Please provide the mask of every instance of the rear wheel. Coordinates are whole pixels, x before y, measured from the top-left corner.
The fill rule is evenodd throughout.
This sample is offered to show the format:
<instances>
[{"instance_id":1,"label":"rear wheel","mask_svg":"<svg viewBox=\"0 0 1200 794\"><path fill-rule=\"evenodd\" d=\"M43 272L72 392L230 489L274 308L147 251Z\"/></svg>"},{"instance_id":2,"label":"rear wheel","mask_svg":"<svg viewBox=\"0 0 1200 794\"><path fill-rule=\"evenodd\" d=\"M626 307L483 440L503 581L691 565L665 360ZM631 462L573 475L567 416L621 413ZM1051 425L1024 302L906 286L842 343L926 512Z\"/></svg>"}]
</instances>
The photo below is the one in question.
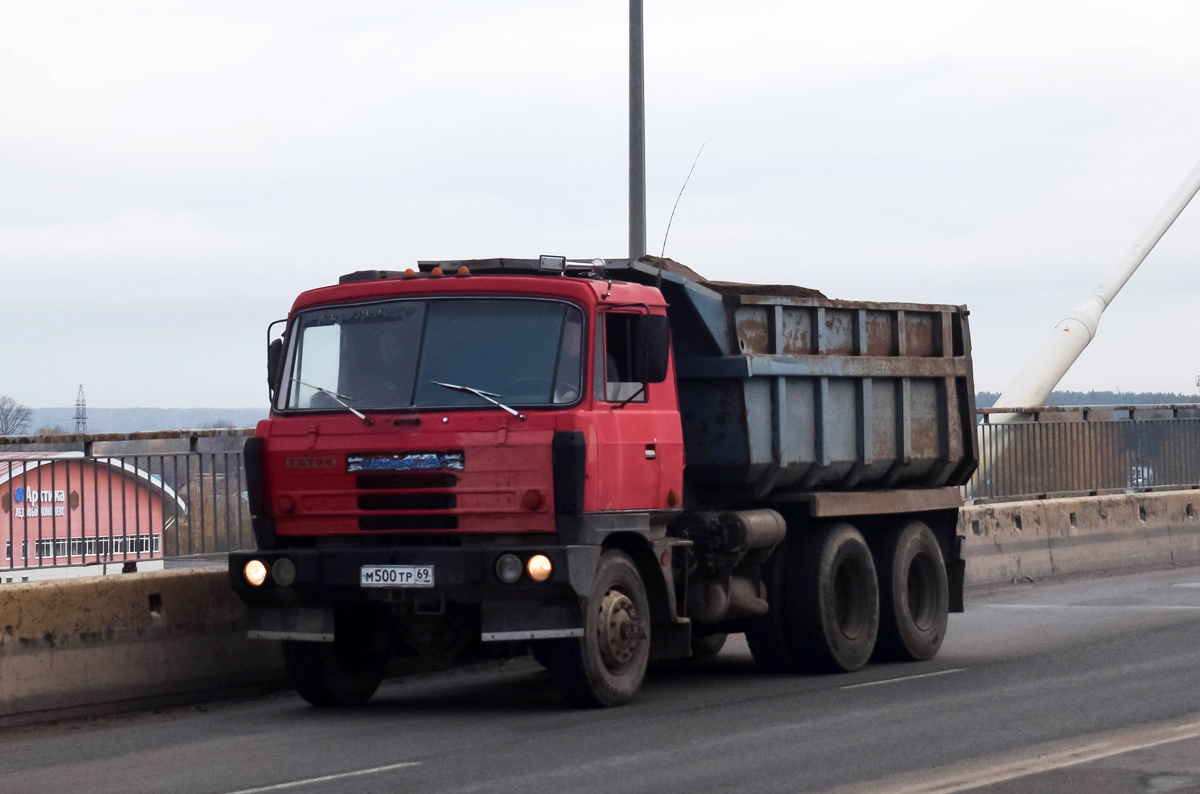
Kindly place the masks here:
<instances>
[{"instance_id":1,"label":"rear wheel","mask_svg":"<svg viewBox=\"0 0 1200 794\"><path fill-rule=\"evenodd\" d=\"M880 611L878 586L872 556L865 540L858 530L846 523L836 523L814 529L794 538L787 555L787 582L783 602L783 620L792 651L799 666L815 672L849 672L859 669L870 659L877 637Z\"/></svg>"},{"instance_id":2,"label":"rear wheel","mask_svg":"<svg viewBox=\"0 0 1200 794\"><path fill-rule=\"evenodd\" d=\"M378 688L385 674L389 655L389 636L387 624L372 610L357 612L339 609L335 624L336 631L334 643L284 641L283 649L286 666L297 692L313 706L355 706L365 704Z\"/></svg>"},{"instance_id":3,"label":"rear wheel","mask_svg":"<svg viewBox=\"0 0 1200 794\"><path fill-rule=\"evenodd\" d=\"M691 643L692 659L701 660L715 658L724 646L728 637L728 633L715 633L699 637L693 636Z\"/></svg>"},{"instance_id":4,"label":"rear wheel","mask_svg":"<svg viewBox=\"0 0 1200 794\"><path fill-rule=\"evenodd\" d=\"M751 620L745 634L748 646L755 661L759 667L770 672L785 673L795 672L800 669L795 654L792 652L782 612L788 550L794 540L790 534L775 551L763 566L763 582L768 594L769 612L765 615Z\"/></svg>"},{"instance_id":5,"label":"rear wheel","mask_svg":"<svg viewBox=\"0 0 1200 794\"><path fill-rule=\"evenodd\" d=\"M546 665L568 704L585 707L605 707L625 704L636 694L644 678L650 655L650 616L649 601L640 575L633 561L624 552L609 550L601 556L595 576L593 592L584 607L584 636L578 639L558 640L547 643Z\"/></svg>"},{"instance_id":6,"label":"rear wheel","mask_svg":"<svg viewBox=\"0 0 1200 794\"><path fill-rule=\"evenodd\" d=\"M948 621L948 581L943 557L936 539L926 524L913 520L872 540L879 582L881 616L877 654L879 658L901 661L918 661L931 659L939 650L945 635Z\"/></svg>"}]
</instances>

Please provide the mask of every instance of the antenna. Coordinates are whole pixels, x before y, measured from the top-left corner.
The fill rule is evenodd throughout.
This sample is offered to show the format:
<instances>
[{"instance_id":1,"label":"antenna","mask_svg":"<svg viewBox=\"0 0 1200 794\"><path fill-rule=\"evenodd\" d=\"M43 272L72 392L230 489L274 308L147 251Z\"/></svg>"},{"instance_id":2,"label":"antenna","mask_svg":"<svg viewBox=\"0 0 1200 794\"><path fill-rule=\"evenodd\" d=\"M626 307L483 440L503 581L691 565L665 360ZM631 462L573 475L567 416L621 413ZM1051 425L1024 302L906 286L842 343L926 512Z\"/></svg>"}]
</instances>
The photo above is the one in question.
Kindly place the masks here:
<instances>
[{"instance_id":1,"label":"antenna","mask_svg":"<svg viewBox=\"0 0 1200 794\"><path fill-rule=\"evenodd\" d=\"M82 383L79 388L75 405L75 412L74 416L75 424L75 433L87 433L86 399Z\"/></svg>"}]
</instances>

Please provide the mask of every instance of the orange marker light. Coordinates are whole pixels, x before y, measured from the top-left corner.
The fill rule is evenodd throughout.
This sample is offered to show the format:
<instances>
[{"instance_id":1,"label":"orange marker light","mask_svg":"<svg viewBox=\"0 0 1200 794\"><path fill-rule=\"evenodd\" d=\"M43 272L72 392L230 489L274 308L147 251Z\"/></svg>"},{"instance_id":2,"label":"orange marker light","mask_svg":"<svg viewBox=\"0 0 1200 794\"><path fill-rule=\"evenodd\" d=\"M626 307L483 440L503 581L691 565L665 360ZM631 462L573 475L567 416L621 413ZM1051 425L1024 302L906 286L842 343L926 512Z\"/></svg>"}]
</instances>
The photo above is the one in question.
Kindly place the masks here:
<instances>
[{"instance_id":1,"label":"orange marker light","mask_svg":"<svg viewBox=\"0 0 1200 794\"><path fill-rule=\"evenodd\" d=\"M442 268L436 266L431 269L431 276L438 277L442 276L444 274Z\"/></svg>"},{"instance_id":2,"label":"orange marker light","mask_svg":"<svg viewBox=\"0 0 1200 794\"><path fill-rule=\"evenodd\" d=\"M409 268L404 271L404 278L411 278L416 275L415 271L411 268Z\"/></svg>"},{"instance_id":3,"label":"orange marker light","mask_svg":"<svg viewBox=\"0 0 1200 794\"><path fill-rule=\"evenodd\" d=\"M470 272L468 267L464 265L459 267L457 271L457 276L469 276Z\"/></svg>"},{"instance_id":4,"label":"orange marker light","mask_svg":"<svg viewBox=\"0 0 1200 794\"><path fill-rule=\"evenodd\" d=\"M527 569L530 576L535 582L544 582L551 576L552 570L552 565L549 559L544 555L538 554L530 558L527 564Z\"/></svg>"}]
</instances>

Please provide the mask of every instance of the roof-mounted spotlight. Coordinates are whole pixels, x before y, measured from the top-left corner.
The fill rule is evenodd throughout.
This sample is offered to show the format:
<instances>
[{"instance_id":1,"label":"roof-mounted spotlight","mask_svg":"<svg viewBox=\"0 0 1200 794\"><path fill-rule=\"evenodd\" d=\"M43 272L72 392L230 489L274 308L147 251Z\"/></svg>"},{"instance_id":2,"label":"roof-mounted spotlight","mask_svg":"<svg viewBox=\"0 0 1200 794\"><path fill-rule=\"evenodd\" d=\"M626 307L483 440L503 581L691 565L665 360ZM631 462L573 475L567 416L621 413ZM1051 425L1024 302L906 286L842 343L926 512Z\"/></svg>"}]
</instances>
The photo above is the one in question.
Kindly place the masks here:
<instances>
[{"instance_id":1,"label":"roof-mounted spotlight","mask_svg":"<svg viewBox=\"0 0 1200 794\"><path fill-rule=\"evenodd\" d=\"M552 272L565 273L566 267L566 256L560 256L540 255L539 260L539 270Z\"/></svg>"}]
</instances>

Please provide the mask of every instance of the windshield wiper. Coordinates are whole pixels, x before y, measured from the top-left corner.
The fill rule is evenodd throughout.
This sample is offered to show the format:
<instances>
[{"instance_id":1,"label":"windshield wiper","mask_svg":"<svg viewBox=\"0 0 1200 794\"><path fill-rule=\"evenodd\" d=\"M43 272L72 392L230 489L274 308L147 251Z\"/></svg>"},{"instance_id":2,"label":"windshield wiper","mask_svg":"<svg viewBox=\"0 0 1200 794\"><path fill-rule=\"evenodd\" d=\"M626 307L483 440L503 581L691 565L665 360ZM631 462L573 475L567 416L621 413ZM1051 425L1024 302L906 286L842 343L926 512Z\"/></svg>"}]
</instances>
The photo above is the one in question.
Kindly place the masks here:
<instances>
[{"instance_id":1,"label":"windshield wiper","mask_svg":"<svg viewBox=\"0 0 1200 794\"><path fill-rule=\"evenodd\" d=\"M331 390L303 382L294 377L290 379L295 383L305 387L310 388L327 395L333 399L363 421L366 425L370 426L375 423L368 417L348 404L345 400L353 400L354 398L345 395L341 395Z\"/></svg>"},{"instance_id":2,"label":"windshield wiper","mask_svg":"<svg viewBox=\"0 0 1200 794\"><path fill-rule=\"evenodd\" d=\"M516 410L500 402L495 398L501 395L484 391L467 386L460 385L441 382L431 380L430 383L452 390L468 393L478 396L491 403L499 407L520 420L524 421L526 417Z\"/></svg>"},{"instance_id":3,"label":"windshield wiper","mask_svg":"<svg viewBox=\"0 0 1200 794\"><path fill-rule=\"evenodd\" d=\"M638 390L615 407L618 409L623 409L631 402L642 394L645 391L646 385L643 381Z\"/></svg>"}]
</instances>

